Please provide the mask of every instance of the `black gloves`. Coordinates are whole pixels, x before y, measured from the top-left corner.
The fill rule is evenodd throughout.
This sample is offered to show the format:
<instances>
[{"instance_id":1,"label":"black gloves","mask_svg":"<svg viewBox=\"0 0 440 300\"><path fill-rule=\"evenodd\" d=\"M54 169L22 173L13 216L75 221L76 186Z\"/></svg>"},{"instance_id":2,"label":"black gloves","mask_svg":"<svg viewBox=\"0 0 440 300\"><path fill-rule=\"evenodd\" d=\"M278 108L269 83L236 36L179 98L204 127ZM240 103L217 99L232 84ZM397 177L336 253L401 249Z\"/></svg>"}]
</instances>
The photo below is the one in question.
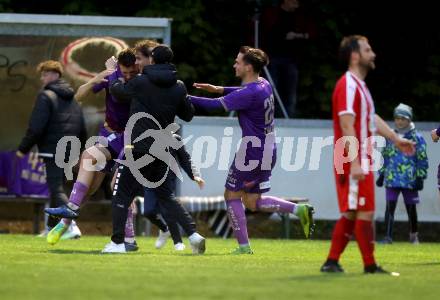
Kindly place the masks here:
<instances>
[{"instance_id":1,"label":"black gloves","mask_svg":"<svg viewBox=\"0 0 440 300\"><path fill-rule=\"evenodd\" d=\"M423 178L419 177L416 177L416 179L414 183L414 189L418 191L419 191L423 190L424 182Z\"/></svg>"},{"instance_id":2,"label":"black gloves","mask_svg":"<svg viewBox=\"0 0 440 300\"><path fill-rule=\"evenodd\" d=\"M423 190L424 184L424 179L420 177L416 177L416 178L414 182L414 189L418 191L419 191ZM380 174L376 181L376 185L379 187L382 187L384 183L384 174Z\"/></svg>"},{"instance_id":3,"label":"black gloves","mask_svg":"<svg viewBox=\"0 0 440 300\"><path fill-rule=\"evenodd\" d=\"M382 187L384 182L384 175L385 174L381 173L376 181L376 185L379 187Z\"/></svg>"}]
</instances>

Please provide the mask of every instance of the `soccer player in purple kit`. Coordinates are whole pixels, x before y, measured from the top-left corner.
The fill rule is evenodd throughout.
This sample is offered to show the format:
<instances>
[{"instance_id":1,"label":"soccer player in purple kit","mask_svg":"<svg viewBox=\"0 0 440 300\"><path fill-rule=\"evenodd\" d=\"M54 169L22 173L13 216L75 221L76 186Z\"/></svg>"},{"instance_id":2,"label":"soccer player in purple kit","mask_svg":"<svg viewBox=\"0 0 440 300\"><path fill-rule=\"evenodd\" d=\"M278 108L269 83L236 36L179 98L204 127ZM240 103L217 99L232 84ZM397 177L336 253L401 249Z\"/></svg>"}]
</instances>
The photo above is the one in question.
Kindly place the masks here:
<instances>
[{"instance_id":1,"label":"soccer player in purple kit","mask_svg":"<svg viewBox=\"0 0 440 300\"><path fill-rule=\"evenodd\" d=\"M242 141L231 166L226 180L224 197L226 201L227 211L233 230L239 245L231 254L253 254L248 237L244 203L248 209L260 211L294 213L300 219L306 238L309 238L314 226L313 216L314 210L312 206L306 204L298 205L277 197L261 195L270 190L270 183L271 171L275 164L276 158L276 149L274 127L274 99L270 83L263 78L259 77L260 73L268 63L267 55L260 49L243 46L237 55L234 66L236 76L242 80L242 87L221 87L208 84L194 83L196 88L224 95L219 98L208 98L189 96L190 101L195 107L210 111L237 111L240 126L242 130ZM247 148L250 142L252 147Z\"/></svg>"},{"instance_id":2,"label":"soccer player in purple kit","mask_svg":"<svg viewBox=\"0 0 440 300\"><path fill-rule=\"evenodd\" d=\"M130 80L136 76L143 67L149 63L148 52L148 48L152 48L158 43L148 40L136 43L135 50L129 49L124 50L119 53L115 70L111 65L106 67L111 69L100 73L94 78L79 88L76 95L77 99L83 98L92 91L96 94L102 90L106 90L106 116L105 121L98 135L107 139L108 147L103 146L99 143L83 152L81 160L79 173L70 196L69 203L65 206L45 210L49 215L63 218L48 235L47 240L49 244L53 244L57 243L71 221L79 216L79 208L83 203L86 196L93 194L102 182L106 172L111 171L114 165L114 159L117 158L124 146L123 135L124 130L129 117L130 102L118 102L109 92L109 82L117 78L122 78L126 81ZM127 249L138 249L135 245L133 225L133 216L130 209L127 220L126 231L126 238L125 238ZM106 166L96 166L103 171L95 171L84 167L84 160L92 161L96 165L96 159L95 157L98 152L105 156L106 162Z\"/></svg>"}]
</instances>

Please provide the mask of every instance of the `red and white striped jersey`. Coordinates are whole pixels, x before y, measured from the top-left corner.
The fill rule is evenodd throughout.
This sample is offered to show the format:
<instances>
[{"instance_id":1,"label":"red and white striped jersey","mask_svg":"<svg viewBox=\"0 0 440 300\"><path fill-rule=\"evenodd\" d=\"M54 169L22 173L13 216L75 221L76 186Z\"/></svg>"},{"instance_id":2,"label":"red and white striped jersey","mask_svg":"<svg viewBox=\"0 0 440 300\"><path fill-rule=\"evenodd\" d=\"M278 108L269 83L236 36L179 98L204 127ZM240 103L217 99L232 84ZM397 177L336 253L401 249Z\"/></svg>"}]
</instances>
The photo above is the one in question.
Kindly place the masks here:
<instances>
[{"instance_id":1,"label":"red and white striped jersey","mask_svg":"<svg viewBox=\"0 0 440 300\"><path fill-rule=\"evenodd\" d=\"M352 114L355 118L355 123L354 125L356 134L359 144L359 157L362 162L363 169L367 172L369 166L367 154L371 154L371 148L373 141L368 138L376 132L375 121L375 113L374 102L365 82L356 77L353 73L347 71L338 81L335 87L332 98L334 137L335 142L343 136L340 124L340 116L346 114Z\"/></svg>"}]
</instances>

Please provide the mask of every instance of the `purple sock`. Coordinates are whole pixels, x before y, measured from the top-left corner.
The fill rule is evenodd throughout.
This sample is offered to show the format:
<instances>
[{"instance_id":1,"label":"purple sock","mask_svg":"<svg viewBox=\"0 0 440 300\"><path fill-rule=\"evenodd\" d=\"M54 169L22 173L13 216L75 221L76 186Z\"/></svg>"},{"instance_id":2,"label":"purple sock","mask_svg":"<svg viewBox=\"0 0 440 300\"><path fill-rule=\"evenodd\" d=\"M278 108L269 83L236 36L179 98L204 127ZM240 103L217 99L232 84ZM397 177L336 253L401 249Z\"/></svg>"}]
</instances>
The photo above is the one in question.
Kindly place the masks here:
<instances>
[{"instance_id":1,"label":"purple sock","mask_svg":"<svg viewBox=\"0 0 440 300\"><path fill-rule=\"evenodd\" d=\"M77 206L78 207L80 207L86 196L89 189L89 187L82 183L78 181L74 184L72 191L70 195L69 202Z\"/></svg>"},{"instance_id":2,"label":"purple sock","mask_svg":"<svg viewBox=\"0 0 440 300\"><path fill-rule=\"evenodd\" d=\"M247 229L247 224L244 207L240 199L232 199L226 201L227 211L230 223L233 230L236 238L240 246L250 245L249 244Z\"/></svg>"},{"instance_id":3,"label":"purple sock","mask_svg":"<svg viewBox=\"0 0 440 300\"><path fill-rule=\"evenodd\" d=\"M127 219L125 227L125 238L128 239L133 239L135 235L134 231L133 216L133 211L131 207L129 207L128 212Z\"/></svg>"},{"instance_id":4,"label":"purple sock","mask_svg":"<svg viewBox=\"0 0 440 300\"><path fill-rule=\"evenodd\" d=\"M295 212L296 204L282 199L277 197L271 196L262 196L261 198L257 200L256 204L257 210L267 212L274 212L293 213Z\"/></svg>"}]
</instances>

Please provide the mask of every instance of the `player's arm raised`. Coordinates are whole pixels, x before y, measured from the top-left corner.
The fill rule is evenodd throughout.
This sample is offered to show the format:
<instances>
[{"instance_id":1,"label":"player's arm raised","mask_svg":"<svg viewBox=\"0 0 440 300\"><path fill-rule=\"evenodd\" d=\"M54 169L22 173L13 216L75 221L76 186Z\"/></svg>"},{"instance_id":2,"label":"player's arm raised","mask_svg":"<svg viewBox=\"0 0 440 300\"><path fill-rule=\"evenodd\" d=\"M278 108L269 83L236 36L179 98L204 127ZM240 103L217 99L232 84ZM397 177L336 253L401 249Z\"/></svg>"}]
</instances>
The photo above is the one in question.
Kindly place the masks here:
<instances>
[{"instance_id":1,"label":"player's arm raised","mask_svg":"<svg viewBox=\"0 0 440 300\"><path fill-rule=\"evenodd\" d=\"M224 88L221 86L216 86L211 84L205 83L194 83L193 86L197 89L206 91L212 93L223 94Z\"/></svg>"},{"instance_id":2,"label":"player's arm raised","mask_svg":"<svg viewBox=\"0 0 440 300\"><path fill-rule=\"evenodd\" d=\"M224 106L222 100L222 98L212 98L200 97L189 95L188 95L187 99L193 104L195 108L198 108L211 113L221 113L227 111L227 110Z\"/></svg>"},{"instance_id":3,"label":"player's arm raised","mask_svg":"<svg viewBox=\"0 0 440 300\"><path fill-rule=\"evenodd\" d=\"M414 142L404 138L399 137L386 123L381 117L376 114L375 117L376 125L377 129L377 133L388 139L395 144L397 148L407 155L411 155L415 153L415 144Z\"/></svg>"},{"instance_id":4,"label":"player's arm raised","mask_svg":"<svg viewBox=\"0 0 440 300\"><path fill-rule=\"evenodd\" d=\"M226 95L221 97L215 98L211 98L192 96L187 97L196 108L201 108L209 112L220 112L237 111L246 109L251 106L251 101L246 99L254 99L248 93L252 93L249 89L243 88L230 88L230 92ZM225 93L229 88L224 88Z\"/></svg>"},{"instance_id":5,"label":"player's arm raised","mask_svg":"<svg viewBox=\"0 0 440 300\"><path fill-rule=\"evenodd\" d=\"M88 95L89 95L95 86L107 82L107 79L105 78L114 72L114 70L104 70L91 79L86 83L80 86L77 91L74 97L77 101L81 101Z\"/></svg>"},{"instance_id":6,"label":"player's arm raised","mask_svg":"<svg viewBox=\"0 0 440 300\"><path fill-rule=\"evenodd\" d=\"M211 84L205 83L194 83L193 85L196 89L203 90L208 92L215 93L219 94L226 95L232 92L242 88L242 87L239 86L231 87L216 86Z\"/></svg>"}]
</instances>

